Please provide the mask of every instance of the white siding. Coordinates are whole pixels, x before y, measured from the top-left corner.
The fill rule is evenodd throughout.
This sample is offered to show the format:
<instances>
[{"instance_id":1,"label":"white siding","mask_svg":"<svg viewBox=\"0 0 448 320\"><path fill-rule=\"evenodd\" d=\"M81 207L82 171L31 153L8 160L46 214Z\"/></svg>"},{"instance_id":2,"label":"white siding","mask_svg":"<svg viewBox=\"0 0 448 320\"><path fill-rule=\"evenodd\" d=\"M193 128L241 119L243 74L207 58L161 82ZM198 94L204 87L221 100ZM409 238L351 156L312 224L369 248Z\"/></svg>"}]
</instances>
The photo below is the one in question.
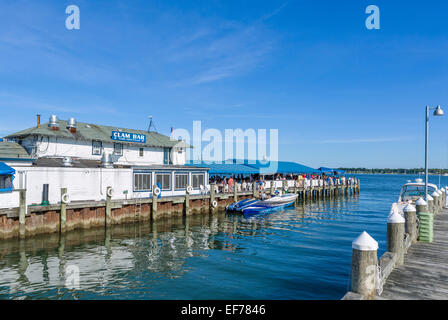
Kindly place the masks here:
<instances>
[{"instance_id":1,"label":"white siding","mask_svg":"<svg viewBox=\"0 0 448 320\"><path fill-rule=\"evenodd\" d=\"M27 188L27 205L40 204L42 200L43 184L49 184L49 200L50 204L60 203L61 193L60 188L67 188L71 201L78 201L95 200L93 201L105 200L107 187L111 186L114 190L113 200L118 199L123 199L146 198L152 196L152 192L133 192L133 169L125 169L85 168L64 168L42 167L18 167L13 167L17 172L14 181L14 189L23 188ZM12 192L0 193L0 208L18 207L19 203L19 194L16 190ZM172 190L168 191L162 191L161 196L164 197L185 195L185 190L174 191L174 176L173 171L168 169L162 172L172 172ZM152 172L152 185L154 185L154 170L146 170ZM200 194L200 190L194 190L191 194ZM208 174L205 175L206 183L208 180ZM122 192L127 191L127 196ZM191 182L191 173L189 173L190 177Z\"/></svg>"},{"instance_id":2,"label":"white siding","mask_svg":"<svg viewBox=\"0 0 448 320\"><path fill-rule=\"evenodd\" d=\"M39 137L36 142L32 137L22 140L22 145L31 149L35 146L36 154L37 157L65 157L63 156L78 157L84 159L97 160L101 160L101 155L92 155L92 141L85 141L68 139L53 137ZM164 148L144 147L143 157L140 157L140 147L123 144L123 156L114 155L114 162L118 164L137 165L163 165ZM180 154L177 150L173 150L172 155L173 165L181 165L185 164L186 156L185 147ZM113 155L114 149L114 144L102 142L103 151Z\"/></svg>"}]
</instances>

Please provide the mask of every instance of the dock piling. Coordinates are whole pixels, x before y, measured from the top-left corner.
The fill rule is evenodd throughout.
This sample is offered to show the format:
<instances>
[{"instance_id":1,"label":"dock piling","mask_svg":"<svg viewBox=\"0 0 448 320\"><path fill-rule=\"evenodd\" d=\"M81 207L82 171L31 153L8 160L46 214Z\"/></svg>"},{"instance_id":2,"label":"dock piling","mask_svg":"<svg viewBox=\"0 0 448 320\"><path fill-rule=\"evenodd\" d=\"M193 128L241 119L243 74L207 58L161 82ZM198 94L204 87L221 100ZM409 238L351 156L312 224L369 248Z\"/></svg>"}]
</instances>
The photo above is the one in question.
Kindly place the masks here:
<instances>
[{"instance_id":1,"label":"dock piling","mask_svg":"<svg viewBox=\"0 0 448 320\"><path fill-rule=\"evenodd\" d=\"M434 216L438 214L439 210L439 193L436 191L434 191L431 195L434 200L433 201L433 210Z\"/></svg>"},{"instance_id":2,"label":"dock piling","mask_svg":"<svg viewBox=\"0 0 448 320\"><path fill-rule=\"evenodd\" d=\"M428 212L434 213L434 199L431 195L427 195L426 201L427 203L428 208Z\"/></svg>"},{"instance_id":3,"label":"dock piling","mask_svg":"<svg viewBox=\"0 0 448 320\"><path fill-rule=\"evenodd\" d=\"M106 226L109 226L111 222L111 201L112 187L108 186L106 189L106 198L105 217L105 222Z\"/></svg>"},{"instance_id":4,"label":"dock piling","mask_svg":"<svg viewBox=\"0 0 448 320\"><path fill-rule=\"evenodd\" d=\"M157 216L157 201L158 196L154 194L154 190L155 191L157 187L158 189L157 185L153 185L153 189L152 204L152 217L154 220Z\"/></svg>"},{"instance_id":5,"label":"dock piling","mask_svg":"<svg viewBox=\"0 0 448 320\"><path fill-rule=\"evenodd\" d=\"M213 204L215 200L215 183L211 183L210 186L210 211L213 212L214 212L215 208L214 208Z\"/></svg>"},{"instance_id":6,"label":"dock piling","mask_svg":"<svg viewBox=\"0 0 448 320\"><path fill-rule=\"evenodd\" d=\"M401 266L404 262L404 240L405 224L405 220L395 209L387 219L387 251L397 254L396 266Z\"/></svg>"},{"instance_id":7,"label":"dock piling","mask_svg":"<svg viewBox=\"0 0 448 320\"><path fill-rule=\"evenodd\" d=\"M19 197L19 237L21 238L25 238L25 232L26 226L25 227L26 218L25 220L27 208L26 201L26 189L22 189L18 192L20 192Z\"/></svg>"},{"instance_id":8,"label":"dock piling","mask_svg":"<svg viewBox=\"0 0 448 320\"><path fill-rule=\"evenodd\" d=\"M378 259L377 257L378 243L365 231L352 242L352 247L351 280L351 291L361 295L367 299L373 299L375 296L375 286L376 280Z\"/></svg>"},{"instance_id":9,"label":"dock piling","mask_svg":"<svg viewBox=\"0 0 448 320\"><path fill-rule=\"evenodd\" d=\"M67 188L61 188L61 194L60 213L60 232L63 233L66 231L66 207L67 207L65 198L68 196L66 196L67 192Z\"/></svg>"},{"instance_id":10,"label":"dock piling","mask_svg":"<svg viewBox=\"0 0 448 320\"><path fill-rule=\"evenodd\" d=\"M418 240L422 242L433 242L433 220L434 214L427 210L426 202L421 198L416 201L417 213L419 221Z\"/></svg>"},{"instance_id":11,"label":"dock piling","mask_svg":"<svg viewBox=\"0 0 448 320\"><path fill-rule=\"evenodd\" d=\"M411 244L413 244L417 242L418 235L417 230L417 216L416 209L413 205L409 204L407 204L403 209L404 216L405 220L405 232L409 235L411 240Z\"/></svg>"},{"instance_id":12,"label":"dock piling","mask_svg":"<svg viewBox=\"0 0 448 320\"><path fill-rule=\"evenodd\" d=\"M188 191L185 194L185 215L188 216L190 215L190 195Z\"/></svg>"},{"instance_id":13,"label":"dock piling","mask_svg":"<svg viewBox=\"0 0 448 320\"><path fill-rule=\"evenodd\" d=\"M234 202L237 202L238 201L237 188L237 183L235 182L233 186L233 198Z\"/></svg>"}]
</instances>

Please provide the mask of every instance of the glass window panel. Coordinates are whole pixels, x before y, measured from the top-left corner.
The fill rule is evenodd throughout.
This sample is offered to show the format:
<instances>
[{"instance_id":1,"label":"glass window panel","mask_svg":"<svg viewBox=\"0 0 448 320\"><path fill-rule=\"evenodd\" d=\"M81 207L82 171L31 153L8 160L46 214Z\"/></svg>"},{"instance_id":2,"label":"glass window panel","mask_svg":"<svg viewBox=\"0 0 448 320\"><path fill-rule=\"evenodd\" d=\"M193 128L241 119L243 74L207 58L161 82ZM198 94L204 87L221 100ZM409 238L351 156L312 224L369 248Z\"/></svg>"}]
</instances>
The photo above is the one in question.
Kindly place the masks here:
<instances>
[{"instance_id":1,"label":"glass window panel","mask_svg":"<svg viewBox=\"0 0 448 320\"><path fill-rule=\"evenodd\" d=\"M147 191L151 190L151 173L135 173L134 176L134 190L137 191Z\"/></svg>"}]
</instances>

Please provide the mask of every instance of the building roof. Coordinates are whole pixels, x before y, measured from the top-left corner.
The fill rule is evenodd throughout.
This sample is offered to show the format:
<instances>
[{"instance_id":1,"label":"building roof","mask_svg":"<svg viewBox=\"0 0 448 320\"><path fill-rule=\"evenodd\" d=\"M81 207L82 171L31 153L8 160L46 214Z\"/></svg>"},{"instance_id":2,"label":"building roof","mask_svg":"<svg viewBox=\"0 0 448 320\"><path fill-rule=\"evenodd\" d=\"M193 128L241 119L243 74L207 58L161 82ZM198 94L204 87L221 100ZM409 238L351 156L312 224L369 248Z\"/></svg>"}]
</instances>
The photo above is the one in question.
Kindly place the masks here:
<instances>
[{"instance_id":1,"label":"building roof","mask_svg":"<svg viewBox=\"0 0 448 320\"><path fill-rule=\"evenodd\" d=\"M232 162L238 164L243 164L250 167L255 168L262 174L266 175L279 173L280 174L315 174L320 172L315 169L295 162L285 161L273 161L247 160L234 159L228 161L234 161Z\"/></svg>"},{"instance_id":2,"label":"building roof","mask_svg":"<svg viewBox=\"0 0 448 320\"><path fill-rule=\"evenodd\" d=\"M259 172L257 169L241 164L214 163L209 163L205 161L200 162L194 161L187 161L186 166L190 166L192 165L197 167L208 168L210 169L209 172L210 175L223 175L244 174L242 175L258 174Z\"/></svg>"},{"instance_id":3,"label":"building roof","mask_svg":"<svg viewBox=\"0 0 448 320\"><path fill-rule=\"evenodd\" d=\"M12 160L17 160L32 161L33 159L24 148L19 144L11 142L0 142L0 159L7 160L5 159Z\"/></svg>"},{"instance_id":4,"label":"building roof","mask_svg":"<svg viewBox=\"0 0 448 320\"><path fill-rule=\"evenodd\" d=\"M266 163L260 161L250 160L238 160L234 159L232 160L228 160L224 162L217 162L209 163L205 161L200 162L196 161L190 161L186 163L197 166L202 166L210 168L209 174L223 175L242 174L246 175L251 174L260 174L267 175L279 173L282 174L310 174L319 173L319 171L310 167L293 162L281 161L269 161Z\"/></svg>"},{"instance_id":5,"label":"building roof","mask_svg":"<svg viewBox=\"0 0 448 320\"><path fill-rule=\"evenodd\" d=\"M191 147L184 142L172 140L167 136L154 132L150 132L142 130L138 130L123 128L108 126L77 122L76 127L76 133L71 133L67 128L67 121L63 120L58 120L59 130L52 130L47 123L42 124L38 127L34 127L11 134L6 137L8 139L18 139L33 135L38 135L52 137L56 137L86 141L96 140L109 143L113 143L116 142L135 146L148 147L172 147L176 146L183 147ZM146 143L112 140L112 131L120 131L130 133L141 134L146 136Z\"/></svg>"}]
</instances>

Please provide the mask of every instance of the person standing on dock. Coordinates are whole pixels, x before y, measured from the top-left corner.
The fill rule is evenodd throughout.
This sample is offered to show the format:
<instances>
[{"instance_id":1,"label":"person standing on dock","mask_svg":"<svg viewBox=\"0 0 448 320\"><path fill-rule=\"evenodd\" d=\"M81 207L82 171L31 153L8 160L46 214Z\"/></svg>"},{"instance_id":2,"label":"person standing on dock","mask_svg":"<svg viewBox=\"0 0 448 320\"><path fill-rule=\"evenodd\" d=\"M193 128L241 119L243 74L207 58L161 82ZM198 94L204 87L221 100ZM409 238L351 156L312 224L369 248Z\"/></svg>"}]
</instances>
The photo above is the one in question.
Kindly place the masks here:
<instances>
[{"instance_id":1,"label":"person standing on dock","mask_svg":"<svg viewBox=\"0 0 448 320\"><path fill-rule=\"evenodd\" d=\"M228 181L229 189L229 191L233 191L233 187L234 183L233 177L230 177Z\"/></svg>"}]
</instances>

